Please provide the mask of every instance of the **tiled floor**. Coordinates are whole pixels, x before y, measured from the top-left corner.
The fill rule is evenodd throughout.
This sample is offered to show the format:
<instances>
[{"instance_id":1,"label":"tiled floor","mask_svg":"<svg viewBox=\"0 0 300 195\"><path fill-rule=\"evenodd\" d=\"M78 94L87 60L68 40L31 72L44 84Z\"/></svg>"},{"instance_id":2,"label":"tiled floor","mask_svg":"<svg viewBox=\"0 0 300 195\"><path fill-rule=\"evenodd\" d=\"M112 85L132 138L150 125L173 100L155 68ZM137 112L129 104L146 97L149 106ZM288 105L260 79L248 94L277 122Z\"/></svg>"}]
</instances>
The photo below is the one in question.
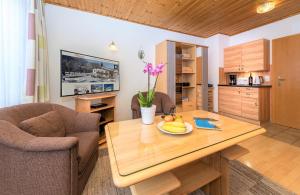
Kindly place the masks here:
<instances>
[{"instance_id":1,"label":"tiled floor","mask_svg":"<svg viewBox=\"0 0 300 195\"><path fill-rule=\"evenodd\" d=\"M264 134L263 135L279 141L281 141L295 146L300 147L300 130L279 125L270 123L266 123L268 124L261 125L268 131Z\"/></svg>"}]
</instances>

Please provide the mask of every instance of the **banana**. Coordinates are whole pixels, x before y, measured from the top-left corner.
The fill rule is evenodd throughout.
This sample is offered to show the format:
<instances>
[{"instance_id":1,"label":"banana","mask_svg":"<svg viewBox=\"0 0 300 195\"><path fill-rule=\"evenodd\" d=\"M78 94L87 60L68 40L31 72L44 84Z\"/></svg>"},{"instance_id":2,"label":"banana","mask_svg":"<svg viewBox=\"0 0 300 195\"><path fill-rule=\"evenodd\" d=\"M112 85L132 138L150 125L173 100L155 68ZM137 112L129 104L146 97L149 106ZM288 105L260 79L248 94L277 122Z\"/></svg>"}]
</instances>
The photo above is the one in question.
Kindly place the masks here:
<instances>
[{"instance_id":1,"label":"banana","mask_svg":"<svg viewBox=\"0 0 300 195\"><path fill-rule=\"evenodd\" d=\"M182 122L175 121L173 122L165 122L164 125L167 125L177 127L185 128L185 124Z\"/></svg>"},{"instance_id":2,"label":"banana","mask_svg":"<svg viewBox=\"0 0 300 195\"><path fill-rule=\"evenodd\" d=\"M185 127L177 127L169 125L163 125L162 128L163 129L169 132L174 133L183 133L187 130L186 129Z\"/></svg>"},{"instance_id":3,"label":"banana","mask_svg":"<svg viewBox=\"0 0 300 195\"><path fill-rule=\"evenodd\" d=\"M176 116L175 121L175 122L179 122L183 123L184 122L181 116Z\"/></svg>"}]
</instances>

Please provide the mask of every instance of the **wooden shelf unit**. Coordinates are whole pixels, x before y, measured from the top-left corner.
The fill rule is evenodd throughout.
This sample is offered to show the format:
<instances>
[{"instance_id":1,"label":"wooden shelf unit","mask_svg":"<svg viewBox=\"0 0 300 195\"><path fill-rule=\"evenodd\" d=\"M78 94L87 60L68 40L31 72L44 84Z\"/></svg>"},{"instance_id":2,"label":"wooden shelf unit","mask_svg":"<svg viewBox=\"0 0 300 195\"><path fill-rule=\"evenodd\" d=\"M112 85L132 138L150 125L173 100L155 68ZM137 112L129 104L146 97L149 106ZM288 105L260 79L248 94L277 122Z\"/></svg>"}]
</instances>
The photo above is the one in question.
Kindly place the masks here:
<instances>
[{"instance_id":1,"label":"wooden shelf unit","mask_svg":"<svg viewBox=\"0 0 300 195\"><path fill-rule=\"evenodd\" d=\"M195 105L196 99L196 92L195 88L196 84L196 71L196 62L195 64L196 56L196 47L195 45L185 44L178 42L175 43L176 48L176 83L180 83L187 82L189 83L189 86L176 86L176 93L181 95L175 96L180 99L176 99L177 109L177 111L184 111L196 109ZM182 105L188 103L189 107ZM187 56L189 57L184 57Z\"/></svg>"},{"instance_id":2,"label":"wooden shelf unit","mask_svg":"<svg viewBox=\"0 0 300 195\"><path fill-rule=\"evenodd\" d=\"M203 106L201 105L203 105L202 100L203 102L202 90L202 86L201 84L197 84L196 90L197 92L197 109L203 110ZM214 106L213 99L214 87L210 86L208 88L208 111L210 112L214 112Z\"/></svg>"},{"instance_id":3,"label":"wooden shelf unit","mask_svg":"<svg viewBox=\"0 0 300 195\"><path fill-rule=\"evenodd\" d=\"M215 180L221 177L221 173L212 167L205 163L200 161L198 161L182 166L172 171L164 173L134 185L130 187L131 191L133 195L142 195L163 194L178 195L191 193L192 192L209 184Z\"/></svg>"},{"instance_id":4,"label":"wooden shelf unit","mask_svg":"<svg viewBox=\"0 0 300 195\"><path fill-rule=\"evenodd\" d=\"M78 112L95 113L99 113L104 120L99 122L99 132L100 134L99 145L106 142L105 140L104 127L104 126L110 122L113 122L115 119L115 105L116 94L114 93L107 93L103 94L97 94L81 96L77 96L75 99L75 110ZM107 106L96 108L91 108L92 103L103 103L107 104Z\"/></svg>"},{"instance_id":5,"label":"wooden shelf unit","mask_svg":"<svg viewBox=\"0 0 300 195\"><path fill-rule=\"evenodd\" d=\"M195 162L197 163L192 163L179 168L173 171L172 171L176 178L180 181L181 185L180 187L172 191L170 194L173 195L187 194L192 192L198 189L203 187L221 176L221 173L208 166L208 165L202 162Z\"/></svg>"},{"instance_id":6,"label":"wooden shelf unit","mask_svg":"<svg viewBox=\"0 0 300 195\"><path fill-rule=\"evenodd\" d=\"M164 93L168 94L173 102L176 103L176 112L194 110L196 110L196 78L202 78L202 76L197 76L199 69L196 64L196 51L199 45L180 42L167 40L156 45L156 63L162 63L166 64L164 71L159 77L157 83L156 90ZM182 85L182 83L188 83L188 85Z\"/></svg>"}]
</instances>

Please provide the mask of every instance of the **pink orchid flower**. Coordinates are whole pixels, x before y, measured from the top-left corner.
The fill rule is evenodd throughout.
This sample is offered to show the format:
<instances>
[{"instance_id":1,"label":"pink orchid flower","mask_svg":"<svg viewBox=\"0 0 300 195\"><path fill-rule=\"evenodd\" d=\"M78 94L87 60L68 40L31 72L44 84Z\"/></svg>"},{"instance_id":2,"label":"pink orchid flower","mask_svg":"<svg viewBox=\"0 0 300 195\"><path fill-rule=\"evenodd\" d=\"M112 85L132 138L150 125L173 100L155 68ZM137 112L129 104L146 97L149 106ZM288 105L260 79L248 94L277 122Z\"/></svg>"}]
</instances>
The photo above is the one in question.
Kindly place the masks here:
<instances>
[{"instance_id":1,"label":"pink orchid flower","mask_svg":"<svg viewBox=\"0 0 300 195\"><path fill-rule=\"evenodd\" d=\"M145 67L144 68L143 72L146 73L150 73L150 75L153 70L153 65L151 63L147 63Z\"/></svg>"},{"instance_id":2,"label":"pink orchid flower","mask_svg":"<svg viewBox=\"0 0 300 195\"><path fill-rule=\"evenodd\" d=\"M158 76L159 74L163 72L163 70L164 64L159 64L151 71L151 75L154 76Z\"/></svg>"}]
</instances>

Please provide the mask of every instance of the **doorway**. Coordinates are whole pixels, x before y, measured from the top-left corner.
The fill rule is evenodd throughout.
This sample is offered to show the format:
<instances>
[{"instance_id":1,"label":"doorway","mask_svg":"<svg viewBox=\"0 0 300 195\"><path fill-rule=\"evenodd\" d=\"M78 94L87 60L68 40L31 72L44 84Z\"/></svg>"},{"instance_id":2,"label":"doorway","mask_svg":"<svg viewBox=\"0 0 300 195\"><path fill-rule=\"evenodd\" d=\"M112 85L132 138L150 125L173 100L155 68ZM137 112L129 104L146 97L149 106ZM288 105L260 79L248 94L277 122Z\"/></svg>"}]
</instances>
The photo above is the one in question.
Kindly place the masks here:
<instances>
[{"instance_id":1,"label":"doorway","mask_svg":"<svg viewBox=\"0 0 300 195\"><path fill-rule=\"evenodd\" d=\"M300 129L300 34L296 34L298 35L294 35L273 40L272 43L272 99L271 103L272 107L271 112L272 122L282 125L294 128Z\"/></svg>"}]
</instances>

